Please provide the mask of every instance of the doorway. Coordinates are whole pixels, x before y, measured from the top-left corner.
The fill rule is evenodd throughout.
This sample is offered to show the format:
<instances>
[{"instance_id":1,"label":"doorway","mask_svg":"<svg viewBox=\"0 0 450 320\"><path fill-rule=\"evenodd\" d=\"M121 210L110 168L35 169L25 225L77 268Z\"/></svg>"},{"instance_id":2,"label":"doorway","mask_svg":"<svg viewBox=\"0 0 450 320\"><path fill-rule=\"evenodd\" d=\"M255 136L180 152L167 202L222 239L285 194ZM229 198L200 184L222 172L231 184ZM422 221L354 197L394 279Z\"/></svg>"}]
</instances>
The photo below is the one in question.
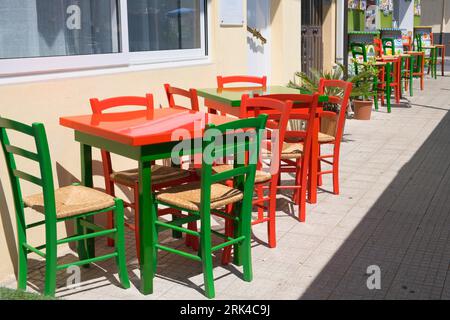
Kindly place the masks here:
<instances>
[{"instance_id":1,"label":"doorway","mask_svg":"<svg viewBox=\"0 0 450 320\"><path fill-rule=\"evenodd\" d=\"M302 72L306 73L309 77L311 74L311 69L322 70L323 66L323 37L322 33L323 17L323 0L302 0L301 15L301 64Z\"/></svg>"}]
</instances>

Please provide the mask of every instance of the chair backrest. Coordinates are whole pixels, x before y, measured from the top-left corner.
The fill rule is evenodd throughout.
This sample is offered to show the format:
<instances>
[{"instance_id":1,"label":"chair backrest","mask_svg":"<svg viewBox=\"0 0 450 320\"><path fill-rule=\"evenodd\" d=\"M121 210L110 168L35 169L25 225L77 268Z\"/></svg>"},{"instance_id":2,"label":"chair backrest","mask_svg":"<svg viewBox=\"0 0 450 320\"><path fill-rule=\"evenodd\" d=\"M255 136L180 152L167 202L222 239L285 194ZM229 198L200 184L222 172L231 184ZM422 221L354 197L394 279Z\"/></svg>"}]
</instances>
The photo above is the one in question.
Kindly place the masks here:
<instances>
[{"instance_id":1,"label":"chair backrest","mask_svg":"<svg viewBox=\"0 0 450 320\"><path fill-rule=\"evenodd\" d=\"M384 38L380 41L382 41L382 48L385 55L394 55L395 53L394 39L392 38Z\"/></svg>"},{"instance_id":2,"label":"chair backrest","mask_svg":"<svg viewBox=\"0 0 450 320\"><path fill-rule=\"evenodd\" d=\"M210 213L211 184L224 181L234 178L235 183L235 187L242 189L244 194L242 208L246 214L251 214L252 200L254 188L256 169L259 160L261 135L266 125L267 115L262 114L255 118L242 119L216 126L211 125L206 128L203 138L202 149L201 188L201 213L202 217ZM233 168L216 174L212 174L212 166L217 160L223 158L234 158L234 163Z\"/></svg>"},{"instance_id":3,"label":"chair backrest","mask_svg":"<svg viewBox=\"0 0 450 320\"><path fill-rule=\"evenodd\" d=\"M102 100L95 98L91 98L90 102L93 114L99 114L103 113L103 111L119 107L130 106L141 106L146 108L146 110L150 112L154 110L154 100L152 94L148 94L144 97L134 96L124 96L114 97Z\"/></svg>"},{"instance_id":4,"label":"chair backrest","mask_svg":"<svg viewBox=\"0 0 450 320\"><path fill-rule=\"evenodd\" d=\"M265 76L261 77L249 76L229 76L225 77L221 76L217 76L217 85L219 89L223 89L225 84L236 83L247 83L260 85L262 87L266 87L267 85L267 77Z\"/></svg>"},{"instance_id":5,"label":"chair backrest","mask_svg":"<svg viewBox=\"0 0 450 320\"><path fill-rule=\"evenodd\" d=\"M270 145L266 146L271 150L272 155L277 155L277 158L272 158L272 160L279 160L281 158L281 154L285 137L285 133L287 129L293 103L292 101L283 101L279 99L260 97L251 98L247 95L243 95L241 101L241 107L240 118L256 117L262 114L268 114L268 119L266 124L267 134L266 136ZM274 142L273 144L269 142Z\"/></svg>"},{"instance_id":6,"label":"chair backrest","mask_svg":"<svg viewBox=\"0 0 450 320\"><path fill-rule=\"evenodd\" d=\"M317 115L317 109L319 101L319 93L315 93L311 95L303 94L274 94L261 96L261 97L274 99L282 101L293 101L293 108L291 109L290 120L301 120L306 121L305 128L287 129L285 135L285 140L304 140L304 152L308 154L311 147L314 125L313 127L314 121ZM295 112L295 108L303 108L309 112L300 113Z\"/></svg>"},{"instance_id":7,"label":"chair backrest","mask_svg":"<svg viewBox=\"0 0 450 320\"><path fill-rule=\"evenodd\" d=\"M50 155L47 138L43 123L34 123L30 126L16 121L0 117L0 140L5 157L6 163L11 185L15 207L17 223L23 226L18 230L25 230L25 222L23 196L21 191L20 180L24 180L41 187L44 199L45 219L46 223L56 223L56 211L54 186ZM33 138L35 143L35 151L26 150L15 145L10 142L7 131L13 131ZM28 159L37 163L39 168L40 176L33 175L18 168L16 164L16 156ZM51 232L47 229L46 232Z\"/></svg>"},{"instance_id":8,"label":"chair backrest","mask_svg":"<svg viewBox=\"0 0 450 320\"><path fill-rule=\"evenodd\" d=\"M383 55L383 44L380 38L374 38L374 46L376 55L380 57L381 56Z\"/></svg>"},{"instance_id":9,"label":"chair backrest","mask_svg":"<svg viewBox=\"0 0 450 320\"><path fill-rule=\"evenodd\" d=\"M189 91L179 88L170 86L169 84L164 84L164 86L169 105L170 108L186 109L188 110L199 111L199 105L197 91L194 89L190 89ZM190 101L190 107L186 107L182 106L176 104L175 100L175 96L181 96L189 99Z\"/></svg>"},{"instance_id":10,"label":"chair backrest","mask_svg":"<svg viewBox=\"0 0 450 320\"><path fill-rule=\"evenodd\" d=\"M367 52L366 45L362 43L352 43L351 42L350 47L352 54L352 56L355 61L354 62L354 68L355 74L359 74L359 66L358 62L367 62Z\"/></svg>"},{"instance_id":11,"label":"chair backrest","mask_svg":"<svg viewBox=\"0 0 450 320\"><path fill-rule=\"evenodd\" d=\"M339 111L336 115L336 127L333 135L335 138L335 143L340 144L343 134L343 130L346 117L346 114L349 104L350 95L352 91L353 85L352 83L341 80L334 80L320 79L319 84L318 90L319 94L332 96L338 99L335 103L339 104Z\"/></svg>"},{"instance_id":12,"label":"chair backrest","mask_svg":"<svg viewBox=\"0 0 450 320\"><path fill-rule=\"evenodd\" d=\"M146 94L146 97L130 96L124 96L114 97L102 100L95 98L90 99L91 108L94 115L100 115L104 111L116 108L130 106L138 106L145 107L145 110L150 114L152 114L154 110L154 100L152 94ZM103 169L103 173L106 181L109 181L109 178L113 171L110 153L104 150L101 151ZM120 111L122 115L126 116L127 113L131 114L134 113L133 111L127 112Z\"/></svg>"},{"instance_id":13,"label":"chair backrest","mask_svg":"<svg viewBox=\"0 0 450 320\"><path fill-rule=\"evenodd\" d=\"M403 37L402 35L402 40L404 48L405 49L407 50L405 51L412 51L412 40L410 36L404 35Z\"/></svg>"}]
</instances>

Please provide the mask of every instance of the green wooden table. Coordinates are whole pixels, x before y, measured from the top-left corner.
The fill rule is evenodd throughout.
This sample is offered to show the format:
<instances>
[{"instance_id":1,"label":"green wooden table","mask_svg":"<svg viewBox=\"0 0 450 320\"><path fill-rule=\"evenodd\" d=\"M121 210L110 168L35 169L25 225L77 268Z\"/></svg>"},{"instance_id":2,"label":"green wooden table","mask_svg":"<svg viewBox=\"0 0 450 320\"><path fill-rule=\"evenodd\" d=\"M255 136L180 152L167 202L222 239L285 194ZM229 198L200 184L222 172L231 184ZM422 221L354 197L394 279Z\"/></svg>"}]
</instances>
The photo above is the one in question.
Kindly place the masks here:
<instances>
[{"instance_id":1,"label":"green wooden table","mask_svg":"<svg viewBox=\"0 0 450 320\"><path fill-rule=\"evenodd\" d=\"M80 143L81 153L82 183L86 186L93 187L92 166L92 151L93 147L126 157L137 161L139 170L139 211L140 251L141 293L146 294L153 293L153 281L157 256L157 252L152 249L157 233L155 227L156 214L151 186L152 185L151 166L153 161L170 158L173 148L180 143L178 135L172 135L174 131L186 130L184 137L190 137L191 149L187 150L183 148L180 153L190 155L201 152L201 141L205 127L209 124L219 125L236 120L232 118L193 111L165 108L167 109L156 109L150 114L146 111L129 112L126 117L121 113L115 114L89 115L60 118L60 124L75 131L75 140ZM88 239L88 247L89 255L95 255L93 239Z\"/></svg>"}]
</instances>

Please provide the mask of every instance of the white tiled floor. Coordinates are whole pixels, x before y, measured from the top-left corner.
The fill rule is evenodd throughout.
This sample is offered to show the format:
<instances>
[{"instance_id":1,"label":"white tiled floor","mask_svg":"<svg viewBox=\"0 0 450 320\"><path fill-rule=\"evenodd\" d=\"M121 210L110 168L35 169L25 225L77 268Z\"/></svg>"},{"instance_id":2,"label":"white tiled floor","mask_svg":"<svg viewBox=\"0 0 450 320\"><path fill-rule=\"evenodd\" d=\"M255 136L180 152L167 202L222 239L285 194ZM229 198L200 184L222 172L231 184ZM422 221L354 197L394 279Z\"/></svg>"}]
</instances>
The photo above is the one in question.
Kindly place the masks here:
<instances>
[{"instance_id":1,"label":"white tiled floor","mask_svg":"<svg viewBox=\"0 0 450 320\"><path fill-rule=\"evenodd\" d=\"M255 240L253 244L254 281L248 284L240 278L241 268L220 265L220 255L215 258L215 282L218 299L450 299L450 114L450 77L426 80L426 91L420 92L416 86L415 98L409 98L411 105L394 106L392 114L387 114L385 108L373 113L371 121L348 120L346 126L341 163L341 196L335 196L326 191L331 189L330 177L324 178L324 190L320 192L318 205L308 205L307 223L299 223L293 216L296 212L289 198L281 196L278 203L278 248L270 249L265 246L266 225L254 226ZM114 261L107 261L82 270L82 287L75 289L65 289L68 274L60 272L58 278L58 296L67 299L203 299L203 281L200 264L171 254L161 253L155 284L154 294L145 297L139 293L139 273L135 256L133 234L129 231L127 238L129 260L128 268L132 281L132 289L124 290L119 286ZM42 290L44 270L42 261L31 260L30 288ZM366 283L368 277L366 270L369 265L378 265L381 269L381 290L368 290ZM75 259L75 253L69 252L62 260ZM15 278L2 284L14 288ZM97 246L98 251L104 250L104 241L100 240ZM184 247L182 241L174 241L175 246Z\"/></svg>"}]
</instances>

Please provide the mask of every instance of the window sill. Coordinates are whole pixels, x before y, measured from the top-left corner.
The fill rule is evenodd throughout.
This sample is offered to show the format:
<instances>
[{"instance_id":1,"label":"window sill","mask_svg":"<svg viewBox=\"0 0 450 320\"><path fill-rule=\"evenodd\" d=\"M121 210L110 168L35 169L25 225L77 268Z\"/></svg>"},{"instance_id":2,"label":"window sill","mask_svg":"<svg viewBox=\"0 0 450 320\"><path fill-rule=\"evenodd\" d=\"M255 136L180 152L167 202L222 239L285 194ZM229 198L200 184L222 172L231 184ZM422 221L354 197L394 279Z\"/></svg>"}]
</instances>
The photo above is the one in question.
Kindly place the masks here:
<instances>
[{"instance_id":1,"label":"window sill","mask_svg":"<svg viewBox=\"0 0 450 320\"><path fill-rule=\"evenodd\" d=\"M113 66L106 68L104 67L96 69L75 70L27 75L13 76L0 78L0 86L28 83L51 81L52 80L76 78L91 77L124 73L145 71L150 70L156 70L177 68L201 66L213 64L209 56L199 58L184 60L165 62L141 64L135 64L123 66Z\"/></svg>"}]
</instances>

